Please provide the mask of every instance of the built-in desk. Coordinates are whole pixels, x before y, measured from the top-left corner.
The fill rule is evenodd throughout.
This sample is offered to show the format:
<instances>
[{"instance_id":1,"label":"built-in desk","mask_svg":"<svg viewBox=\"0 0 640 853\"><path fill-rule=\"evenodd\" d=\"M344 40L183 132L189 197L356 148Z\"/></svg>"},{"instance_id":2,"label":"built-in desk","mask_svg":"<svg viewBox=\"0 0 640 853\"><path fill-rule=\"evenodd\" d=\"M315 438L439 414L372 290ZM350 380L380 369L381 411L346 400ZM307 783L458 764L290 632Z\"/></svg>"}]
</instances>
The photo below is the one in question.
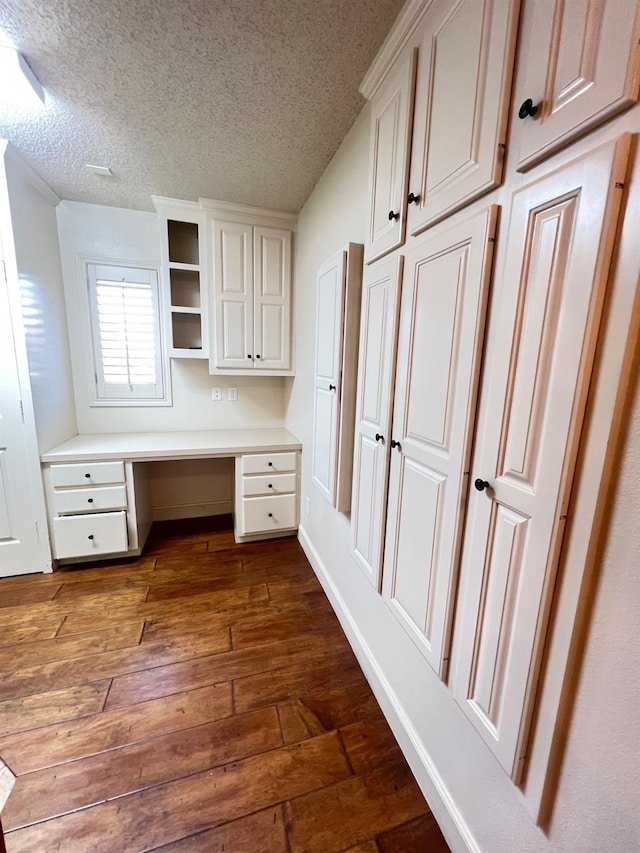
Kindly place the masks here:
<instances>
[{"instance_id":1,"label":"built-in desk","mask_svg":"<svg viewBox=\"0 0 640 853\"><path fill-rule=\"evenodd\" d=\"M223 430L78 435L41 455L54 557L57 561L70 562L140 554L151 525L151 504L144 462L169 460L234 457L235 463L234 530L237 542L251 541L289 534L298 527L299 479L301 442L284 428L268 429Z\"/></svg>"}]
</instances>

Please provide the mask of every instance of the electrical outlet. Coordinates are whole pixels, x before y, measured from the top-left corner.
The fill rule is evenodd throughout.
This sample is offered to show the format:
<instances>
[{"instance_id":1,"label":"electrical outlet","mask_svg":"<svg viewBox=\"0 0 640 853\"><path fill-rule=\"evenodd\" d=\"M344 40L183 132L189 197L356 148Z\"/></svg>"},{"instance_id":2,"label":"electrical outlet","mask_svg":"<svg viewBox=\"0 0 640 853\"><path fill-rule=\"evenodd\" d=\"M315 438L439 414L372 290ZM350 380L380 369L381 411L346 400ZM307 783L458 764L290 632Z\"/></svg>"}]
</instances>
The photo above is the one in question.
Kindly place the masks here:
<instances>
[{"instance_id":1,"label":"electrical outlet","mask_svg":"<svg viewBox=\"0 0 640 853\"><path fill-rule=\"evenodd\" d=\"M305 511L307 516L311 515L310 514L310 505L311 501L310 500L310 496L305 497Z\"/></svg>"},{"instance_id":2,"label":"electrical outlet","mask_svg":"<svg viewBox=\"0 0 640 853\"><path fill-rule=\"evenodd\" d=\"M221 401L222 399L222 388L218 386L212 388L212 400L215 401Z\"/></svg>"},{"instance_id":3,"label":"electrical outlet","mask_svg":"<svg viewBox=\"0 0 640 853\"><path fill-rule=\"evenodd\" d=\"M238 391L237 387L228 387L228 400L231 401L236 401L238 398Z\"/></svg>"}]
</instances>

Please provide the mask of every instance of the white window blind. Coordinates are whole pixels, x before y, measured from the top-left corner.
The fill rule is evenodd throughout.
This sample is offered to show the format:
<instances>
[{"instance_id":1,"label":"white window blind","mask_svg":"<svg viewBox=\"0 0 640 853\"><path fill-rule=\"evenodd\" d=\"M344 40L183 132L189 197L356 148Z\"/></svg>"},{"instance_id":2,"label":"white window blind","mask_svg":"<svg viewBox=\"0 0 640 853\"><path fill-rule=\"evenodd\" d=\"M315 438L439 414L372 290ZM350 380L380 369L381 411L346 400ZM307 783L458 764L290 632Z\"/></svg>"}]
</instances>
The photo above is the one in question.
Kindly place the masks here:
<instances>
[{"instance_id":1,"label":"white window blind","mask_svg":"<svg viewBox=\"0 0 640 853\"><path fill-rule=\"evenodd\" d=\"M87 267L87 278L91 308L96 387L97 400L151 400L164 398L157 272L149 269L102 265L89 263Z\"/></svg>"}]
</instances>

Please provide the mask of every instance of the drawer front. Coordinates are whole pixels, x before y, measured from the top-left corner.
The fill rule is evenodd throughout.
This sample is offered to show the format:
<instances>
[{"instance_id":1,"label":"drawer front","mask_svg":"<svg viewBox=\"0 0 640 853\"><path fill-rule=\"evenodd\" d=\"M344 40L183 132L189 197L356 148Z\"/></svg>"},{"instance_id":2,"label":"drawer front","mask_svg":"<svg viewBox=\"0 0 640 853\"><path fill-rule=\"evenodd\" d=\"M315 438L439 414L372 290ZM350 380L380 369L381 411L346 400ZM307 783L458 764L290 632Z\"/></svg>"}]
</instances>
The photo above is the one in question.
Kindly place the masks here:
<instances>
[{"instance_id":1,"label":"drawer front","mask_svg":"<svg viewBox=\"0 0 640 853\"><path fill-rule=\"evenodd\" d=\"M79 489L69 489L61 491L54 491L52 499L54 512L59 515L82 512L95 513L100 511L126 509L127 505L126 487L124 485Z\"/></svg>"},{"instance_id":2,"label":"drawer front","mask_svg":"<svg viewBox=\"0 0 640 853\"><path fill-rule=\"evenodd\" d=\"M259 475L242 478L242 496L248 496L273 495L296 492L296 473L286 474Z\"/></svg>"},{"instance_id":3,"label":"drawer front","mask_svg":"<svg viewBox=\"0 0 640 853\"><path fill-rule=\"evenodd\" d=\"M244 522L242 535L295 528L297 524L296 511L296 495L292 495L252 498L246 498L242 500L242 513Z\"/></svg>"},{"instance_id":4,"label":"drawer front","mask_svg":"<svg viewBox=\"0 0 640 853\"><path fill-rule=\"evenodd\" d=\"M61 517L53 519L53 534L56 559L76 557L93 557L100 554L127 552L128 546L126 511Z\"/></svg>"},{"instance_id":5,"label":"drawer front","mask_svg":"<svg viewBox=\"0 0 640 853\"><path fill-rule=\"evenodd\" d=\"M273 472L280 473L296 471L297 455L294 451L285 453L255 454L242 456L242 462L241 469L243 474L267 474Z\"/></svg>"},{"instance_id":6,"label":"drawer front","mask_svg":"<svg viewBox=\"0 0 640 853\"><path fill-rule=\"evenodd\" d=\"M51 484L55 487L63 487L110 484L119 484L125 482L124 462L120 461L94 462L50 465Z\"/></svg>"}]
</instances>

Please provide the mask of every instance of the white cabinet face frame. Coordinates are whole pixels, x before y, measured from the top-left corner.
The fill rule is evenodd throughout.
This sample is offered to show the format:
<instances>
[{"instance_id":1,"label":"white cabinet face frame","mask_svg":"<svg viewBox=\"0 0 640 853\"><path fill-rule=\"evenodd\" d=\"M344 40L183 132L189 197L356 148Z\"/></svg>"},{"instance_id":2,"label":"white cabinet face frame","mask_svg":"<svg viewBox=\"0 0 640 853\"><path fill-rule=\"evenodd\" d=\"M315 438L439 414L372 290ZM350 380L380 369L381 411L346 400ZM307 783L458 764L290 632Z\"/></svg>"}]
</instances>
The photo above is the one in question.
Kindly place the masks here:
<instances>
[{"instance_id":1,"label":"white cabinet face frame","mask_svg":"<svg viewBox=\"0 0 640 853\"><path fill-rule=\"evenodd\" d=\"M228 368L252 368L254 359L253 307L253 227L249 225L214 220L211 225L212 231L213 259L213 302L212 309L215 320L215 353L217 366Z\"/></svg>"},{"instance_id":2,"label":"white cabinet face frame","mask_svg":"<svg viewBox=\"0 0 640 853\"><path fill-rule=\"evenodd\" d=\"M521 48L521 70L513 108L514 121L521 123L518 171L525 171L562 147L638 101L640 82L640 5L634 0L590 0L536 0L526 5ZM535 116L528 115L520 121L517 115L528 99L536 109Z\"/></svg>"},{"instance_id":3,"label":"white cabinet face frame","mask_svg":"<svg viewBox=\"0 0 640 853\"><path fill-rule=\"evenodd\" d=\"M292 235L290 231L260 227L253 228L254 249L254 299L253 316L254 342L253 363L254 369L286 369L290 367L291 325L291 253Z\"/></svg>"},{"instance_id":4,"label":"white cabinet face frame","mask_svg":"<svg viewBox=\"0 0 640 853\"><path fill-rule=\"evenodd\" d=\"M369 194L370 204L370 216L365 261L369 263L404 243L407 206L407 187L412 126L417 52L413 49L399 67L391 73L371 102L371 141L369 166L370 180Z\"/></svg>"},{"instance_id":5,"label":"white cabinet face frame","mask_svg":"<svg viewBox=\"0 0 640 853\"><path fill-rule=\"evenodd\" d=\"M416 234L500 184L502 177L520 0L435 0L429 8L421 25L424 33L419 50L409 187L408 228L411 234Z\"/></svg>"},{"instance_id":6,"label":"white cabinet face frame","mask_svg":"<svg viewBox=\"0 0 640 853\"><path fill-rule=\"evenodd\" d=\"M596 149L514 193L495 330L485 364L486 376L470 480L489 483L482 491L470 487L453 657L452 685L457 702L509 775L518 783L523 775L532 715L588 389L628 159L629 135Z\"/></svg>"},{"instance_id":7,"label":"white cabinet face frame","mask_svg":"<svg viewBox=\"0 0 640 853\"><path fill-rule=\"evenodd\" d=\"M401 285L404 257L400 255L384 259L365 269L362 293L357 397L356 408L351 519L352 541L352 553L356 562L377 591L381 589L383 547L387 505L387 493L393 398L396 366L396 355Z\"/></svg>"},{"instance_id":8,"label":"white cabinet face frame","mask_svg":"<svg viewBox=\"0 0 640 853\"><path fill-rule=\"evenodd\" d=\"M400 444L391 450L388 509L384 558L383 595L390 608L439 676L447 677L450 638L466 499L466 491L498 208L494 205L468 218L433 229L407 254L404 270L392 438Z\"/></svg>"}]
</instances>

